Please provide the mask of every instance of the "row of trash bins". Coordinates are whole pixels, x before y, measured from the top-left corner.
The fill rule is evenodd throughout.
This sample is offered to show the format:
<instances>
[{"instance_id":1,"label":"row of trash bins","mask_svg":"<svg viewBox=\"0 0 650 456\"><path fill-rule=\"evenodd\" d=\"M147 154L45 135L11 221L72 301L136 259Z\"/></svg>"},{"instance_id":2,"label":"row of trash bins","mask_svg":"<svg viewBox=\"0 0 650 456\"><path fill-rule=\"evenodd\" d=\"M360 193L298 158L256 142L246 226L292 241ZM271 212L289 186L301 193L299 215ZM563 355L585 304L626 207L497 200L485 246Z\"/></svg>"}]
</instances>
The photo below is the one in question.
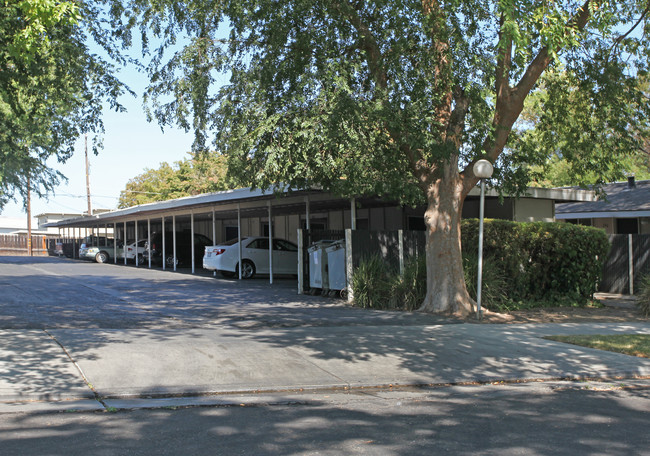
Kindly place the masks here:
<instances>
[{"instance_id":1,"label":"row of trash bins","mask_svg":"<svg viewBox=\"0 0 650 456\"><path fill-rule=\"evenodd\" d=\"M345 240L340 240L336 241L330 240L323 240L315 243L308 248L309 258L309 284L311 294L320 294L324 296L340 296L345 298L347 294L347 282L346 267Z\"/></svg>"}]
</instances>

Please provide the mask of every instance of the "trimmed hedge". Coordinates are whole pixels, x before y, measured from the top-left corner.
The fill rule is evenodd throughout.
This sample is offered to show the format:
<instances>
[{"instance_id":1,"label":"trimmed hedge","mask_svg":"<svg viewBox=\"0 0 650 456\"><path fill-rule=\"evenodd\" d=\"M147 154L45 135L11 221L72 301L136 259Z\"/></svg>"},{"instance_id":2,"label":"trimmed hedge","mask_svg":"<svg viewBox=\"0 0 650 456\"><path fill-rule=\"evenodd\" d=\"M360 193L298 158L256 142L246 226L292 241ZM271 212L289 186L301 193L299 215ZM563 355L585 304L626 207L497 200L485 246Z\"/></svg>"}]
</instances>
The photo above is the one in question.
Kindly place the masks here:
<instances>
[{"instance_id":1,"label":"trimmed hedge","mask_svg":"<svg viewBox=\"0 0 650 456\"><path fill-rule=\"evenodd\" d=\"M501 312L525 308L564 305L585 305L593 295L601 278L603 263L607 256L610 246L605 232L595 228L564 223L548 223L542 222L524 223L487 219L484 225L484 244L482 302L487 309ZM362 262L350 279L354 292L356 306L381 309L412 310L419 308L426 294L426 275L425 254L406 265L403 278L379 256L374 256ZM467 219L462 221L462 235L463 257L466 285L471 298L476 299L476 291L478 255L478 219Z\"/></svg>"},{"instance_id":2,"label":"trimmed hedge","mask_svg":"<svg viewBox=\"0 0 650 456\"><path fill-rule=\"evenodd\" d=\"M546 301L556 302L569 301L583 304L592 297L602 276L603 263L606 259L610 246L608 239L604 231L596 228L566 223L548 222L521 223L501 220L484 220L484 256L491 266L499 268L508 282L508 298L512 301ZM478 244L478 219L464 219L462 223L462 245L464 254L476 253Z\"/></svg>"}]
</instances>

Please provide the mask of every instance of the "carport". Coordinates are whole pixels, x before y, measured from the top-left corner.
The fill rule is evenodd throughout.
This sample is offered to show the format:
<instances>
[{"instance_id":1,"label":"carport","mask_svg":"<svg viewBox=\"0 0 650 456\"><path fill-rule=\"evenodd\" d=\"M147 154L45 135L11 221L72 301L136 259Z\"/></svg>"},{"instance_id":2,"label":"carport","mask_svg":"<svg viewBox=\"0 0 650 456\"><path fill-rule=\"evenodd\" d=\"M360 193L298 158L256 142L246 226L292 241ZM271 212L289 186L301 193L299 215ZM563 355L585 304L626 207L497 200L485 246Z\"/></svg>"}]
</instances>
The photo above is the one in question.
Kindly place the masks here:
<instances>
[{"instance_id":1,"label":"carport","mask_svg":"<svg viewBox=\"0 0 650 456\"><path fill-rule=\"evenodd\" d=\"M336 198L317 190L288 190L281 192L254 190L244 188L142 205L110 212L59 221L48 226L58 227L64 238L80 238L89 233L123 242L145 240L150 248L153 233L162 233L162 268L177 270L178 256L176 233L188 230L191 234L191 272L195 273L197 259L194 247L194 234L198 233L207 236L216 244L236 237L240 241L244 236L269 236L269 282L273 283L272 241L274 237L294 239L299 228L310 229L313 214L340 212L341 228L356 228L356 218L357 207L363 200ZM114 242L112 247L108 247L113 264L118 264L118 242ZM395 204L369 199L370 206ZM172 236L172 252L167 252L166 247L169 242L166 236ZM152 268L151 255L147 255L145 266ZM135 256L136 266L140 266L138 256ZM164 260L169 257L174 259L170 262ZM128 263L124 254L123 263Z\"/></svg>"},{"instance_id":2,"label":"carport","mask_svg":"<svg viewBox=\"0 0 650 456\"><path fill-rule=\"evenodd\" d=\"M319 190L307 190L287 189L279 191L244 188L146 204L125 209L72 219L67 219L46 225L59 228L65 239L78 239L89 232L124 242L145 239L150 247L153 233L162 233L162 268L177 271L177 232L191 232L191 272L195 273L197 259L194 247L194 233L202 234L217 244L236 238L240 241L245 236L269 236L269 282L273 283L272 239L276 237L297 241L300 229L313 230L420 230L424 229L424 208L410 208L377 197L339 198ZM569 201L593 201L594 192L572 189L549 189L533 188L522 198L502 197L492 188L486 194L485 217L522 221L554 221L555 203ZM477 217L479 189L472 189L463 206L463 217ZM113 242L111 255L113 263L117 264L117 242ZM168 236L172 236L171 252L167 252ZM145 266L151 268L151 254ZM173 259L168 263L164 260L168 257ZM239 264L243 260L239 252Z\"/></svg>"}]
</instances>

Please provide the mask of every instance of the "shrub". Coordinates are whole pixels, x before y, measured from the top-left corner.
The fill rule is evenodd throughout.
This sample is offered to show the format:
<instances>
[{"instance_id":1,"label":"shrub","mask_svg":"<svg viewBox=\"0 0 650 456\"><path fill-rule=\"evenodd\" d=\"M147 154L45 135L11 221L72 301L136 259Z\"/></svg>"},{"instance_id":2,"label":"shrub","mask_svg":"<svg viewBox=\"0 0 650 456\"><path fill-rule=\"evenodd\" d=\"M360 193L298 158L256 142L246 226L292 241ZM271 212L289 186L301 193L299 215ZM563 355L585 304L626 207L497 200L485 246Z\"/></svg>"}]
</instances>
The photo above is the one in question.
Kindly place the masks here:
<instances>
[{"instance_id":1,"label":"shrub","mask_svg":"<svg viewBox=\"0 0 650 456\"><path fill-rule=\"evenodd\" d=\"M426 295L426 260L425 256L420 256L410 260L405 263L403 276L396 274L392 277L391 284L391 308L410 311L418 309L422 304Z\"/></svg>"},{"instance_id":2,"label":"shrub","mask_svg":"<svg viewBox=\"0 0 650 456\"><path fill-rule=\"evenodd\" d=\"M519 223L501 220L486 220L484 228L484 248L482 286L482 305L491 310L503 312L518 309L544 306L586 304L593 295L602 274L602 266L609 249L609 241L604 231L595 228L561 223ZM424 254L406 264L403 276L389 267L379 255L363 260L350 279L356 305L369 308L415 310L422 304L426 295L426 262ZM478 252L478 220L463 220L462 231L463 259L466 285L471 298L476 299Z\"/></svg>"},{"instance_id":3,"label":"shrub","mask_svg":"<svg viewBox=\"0 0 650 456\"><path fill-rule=\"evenodd\" d=\"M391 278L393 274L389 269L386 263L378 254L363 260L353 273L350 281L353 291L355 305L365 308L389 308L391 295Z\"/></svg>"},{"instance_id":4,"label":"shrub","mask_svg":"<svg viewBox=\"0 0 650 456\"><path fill-rule=\"evenodd\" d=\"M482 279L481 296L482 306L493 311L502 312L511 310L511 301L508 296L509 284L505 274L499 265L499 262L490 257L483 257ZM463 256L463 264L466 286L471 298L477 300L478 258L478 253L465 253Z\"/></svg>"},{"instance_id":5,"label":"shrub","mask_svg":"<svg viewBox=\"0 0 650 456\"><path fill-rule=\"evenodd\" d=\"M638 299L637 304L641 312L644 316L649 317L650 315L650 275L644 275L641 279L639 288L640 292L636 295Z\"/></svg>"},{"instance_id":6,"label":"shrub","mask_svg":"<svg viewBox=\"0 0 650 456\"><path fill-rule=\"evenodd\" d=\"M609 241L603 230L565 223L545 222L520 223L501 220L488 220L484 224L484 256L497 264L509 283L508 296L511 301L570 302L586 303L592 296L601 277L603 264L609 249ZM471 219L462 221L462 242L464 255L474 252L478 243L478 220Z\"/></svg>"}]
</instances>

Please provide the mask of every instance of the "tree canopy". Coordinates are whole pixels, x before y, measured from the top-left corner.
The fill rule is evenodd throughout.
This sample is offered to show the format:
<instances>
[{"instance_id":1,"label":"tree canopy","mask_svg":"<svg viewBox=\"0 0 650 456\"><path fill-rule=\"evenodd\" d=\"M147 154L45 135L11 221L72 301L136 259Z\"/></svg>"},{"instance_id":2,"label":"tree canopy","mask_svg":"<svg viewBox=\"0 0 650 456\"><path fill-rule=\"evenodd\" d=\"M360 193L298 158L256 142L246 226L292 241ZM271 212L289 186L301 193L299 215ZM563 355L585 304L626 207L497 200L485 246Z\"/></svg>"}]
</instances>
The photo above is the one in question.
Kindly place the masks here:
<instances>
[{"instance_id":1,"label":"tree canopy","mask_svg":"<svg viewBox=\"0 0 650 456\"><path fill-rule=\"evenodd\" d=\"M64 162L73 154L74 142L84 133L102 134L103 130L101 115L103 103L108 102L111 107L118 110L122 109L117 100L120 95L128 90L115 78L115 66L105 59L124 62L117 49L120 42L128 43L128 36L123 37L125 41L115 38L112 31L101 23L107 12L103 5L85 2L33 0L3 0L0 6L0 210L8 201L26 195L28 186L39 196L47 195L64 177L49 167L48 159ZM106 58L91 52L89 46L93 42L105 51ZM96 151L100 141L94 145Z\"/></svg>"},{"instance_id":2,"label":"tree canopy","mask_svg":"<svg viewBox=\"0 0 650 456\"><path fill-rule=\"evenodd\" d=\"M385 1L319 0L225 0L201 1L133 0L131 5L141 19L142 29L164 37L163 46L179 36L189 36L189 44L179 51L161 49L151 62L153 113L163 123L178 123L196 129L196 150L206 148L206 140L212 136L216 149L228 156L230 170L248 184L262 188L270 185L321 186L343 195L368 194L389 195L410 204L426 201L428 291L422 310L468 313L473 305L464 285L460 244L460 216L465 197L478 181L471 166L483 157L495 164L494 184L508 191L522 190L530 180L530 171L558 153L575 169L589 167L597 184L620 174L620 158L639 148L650 117L649 104L637 81L648 72L649 1L645 0L604 1L432 0ZM528 96L543 88L539 119L520 117ZM214 85L220 72L229 71L230 81L218 91Z\"/></svg>"},{"instance_id":3,"label":"tree canopy","mask_svg":"<svg viewBox=\"0 0 650 456\"><path fill-rule=\"evenodd\" d=\"M229 170L239 183L259 187L287 185L301 187L318 186L342 195L372 194L397 198L406 204L426 203L428 291L423 310L468 313L473 305L464 284L460 244L460 216L465 198L478 181L471 166L479 159L488 159L496 166L492 184L510 192L523 190L538 167L558 156L578 175L600 184L623 173L623 158L644 147L650 116L647 92L640 82L648 75L650 2L646 0L570 0L527 2L516 0L187 0L108 0L101 4L59 2L42 16L53 19L34 23L32 5L50 5L42 0L5 0L0 18L3 59L0 68L3 119L1 124L3 196L25 184L8 178L26 170L33 174L49 155L64 160L71 150L69 140L81 131L99 128L98 100L102 96L114 101L123 88L112 76L109 65L86 49L88 36L107 48L109 57L118 58L113 39L128 43L134 26L140 26L151 83L146 94L150 112L161 123L195 130L194 153L216 150L227 158ZM536 117L521 116L526 103L537 103ZM24 53L12 53L10 43L21 43L20 36L35 37L23 40ZM57 178L41 169L43 186Z\"/></svg>"},{"instance_id":4,"label":"tree canopy","mask_svg":"<svg viewBox=\"0 0 650 456\"><path fill-rule=\"evenodd\" d=\"M202 154L176 162L172 165L164 162L156 169L147 169L142 173L127 182L125 190L121 191L118 207L124 208L147 203L166 200L224 190L231 188L226 175L227 170L224 157L213 152Z\"/></svg>"},{"instance_id":5,"label":"tree canopy","mask_svg":"<svg viewBox=\"0 0 650 456\"><path fill-rule=\"evenodd\" d=\"M617 129L612 127L610 123L597 120L602 113L591 114L596 107L579 100L580 87L571 85L576 81L567 81L569 75L552 73L550 77L544 78L540 88L528 98L522 117L526 123L536 125L535 129L520 129L520 142L515 146L524 151L528 150L532 156L537 156L543 163L531 164L530 169L531 184L549 187L581 185L586 188L603 181L612 182L620 178L622 174L633 175L640 180L650 179L650 133L647 128L647 122L631 122L629 128L634 132L635 140L627 145L611 145L618 138ZM598 169L585 165L589 157L579 160L572 156L571 137L566 138L570 128L576 129L576 119L582 118L587 127L580 132L592 146L592 150L606 156L613 151L624 151L625 153L615 153L607 167ZM632 97L621 97L628 105L609 105L605 112L616 120L621 117L634 118L645 109L650 101L650 87L647 77L640 77L633 80L638 96L636 100ZM546 79L551 79L550 84L551 89L560 92L554 101L548 94ZM591 117L593 121L585 122L585 117ZM558 88L558 82L563 82L562 86ZM577 137L575 131L572 136Z\"/></svg>"}]
</instances>

